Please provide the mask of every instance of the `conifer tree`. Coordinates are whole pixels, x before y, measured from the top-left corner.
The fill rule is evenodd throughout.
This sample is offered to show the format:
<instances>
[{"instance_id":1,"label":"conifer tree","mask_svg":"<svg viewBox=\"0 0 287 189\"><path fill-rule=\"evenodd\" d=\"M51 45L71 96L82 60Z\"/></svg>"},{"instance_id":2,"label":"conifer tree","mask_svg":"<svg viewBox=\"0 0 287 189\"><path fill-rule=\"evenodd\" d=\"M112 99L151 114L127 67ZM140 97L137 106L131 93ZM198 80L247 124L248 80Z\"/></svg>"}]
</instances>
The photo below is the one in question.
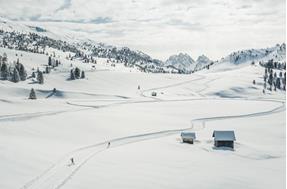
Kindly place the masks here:
<instances>
[{"instance_id":1,"label":"conifer tree","mask_svg":"<svg viewBox=\"0 0 287 189\"><path fill-rule=\"evenodd\" d=\"M75 69L75 78L78 79L80 78L81 72L79 68L77 66Z\"/></svg>"},{"instance_id":2,"label":"conifer tree","mask_svg":"<svg viewBox=\"0 0 287 189\"><path fill-rule=\"evenodd\" d=\"M36 98L37 100L36 94L33 88L32 88L29 95L29 99L35 100Z\"/></svg>"},{"instance_id":3,"label":"conifer tree","mask_svg":"<svg viewBox=\"0 0 287 189\"><path fill-rule=\"evenodd\" d=\"M18 71L16 67L15 67L13 71L12 80L12 81L16 83L20 81L20 76Z\"/></svg>"},{"instance_id":4,"label":"conifer tree","mask_svg":"<svg viewBox=\"0 0 287 189\"><path fill-rule=\"evenodd\" d=\"M281 84L279 76L277 79L276 77L276 88L281 89Z\"/></svg>"},{"instance_id":5,"label":"conifer tree","mask_svg":"<svg viewBox=\"0 0 287 189\"><path fill-rule=\"evenodd\" d=\"M282 83L283 87L282 85L283 90L286 90L286 73L285 71L284 76L282 79Z\"/></svg>"},{"instance_id":6,"label":"conifer tree","mask_svg":"<svg viewBox=\"0 0 287 189\"><path fill-rule=\"evenodd\" d=\"M76 78L75 79L75 74L73 69L71 69L70 74L70 78L71 80L75 80Z\"/></svg>"},{"instance_id":7,"label":"conifer tree","mask_svg":"<svg viewBox=\"0 0 287 189\"><path fill-rule=\"evenodd\" d=\"M48 65L51 66L52 66L52 59L50 55L48 58Z\"/></svg>"},{"instance_id":8,"label":"conifer tree","mask_svg":"<svg viewBox=\"0 0 287 189\"><path fill-rule=\"evenodd\" d=\"M81 79L84 79L85 77L85 72L83 70L81 73Z\"/></svg>"},{"instance_id":9,"label":"conifer tree","mask_svg":"<svg viewBox=\"0 0 287 189\"><path fill-rule=\"evenodd\" d=\"M40 70L39 72L38 70L37 79L39 83L39 84L43 84L44 83L44 79L43 74Z\"/></svg>"},{"instance_id":10,"label":"conifer tree","mask_svg":"<svg viewBox=\"0 0 287 189\"><path fill-rule=\"evenodd\" d=\"M46 66L46 71L45 71L48 75L50 72L50 67Z\"/></svg>"},{"instance_id":11,"label":"conifer tree","mask_svg":"<svg viewBox=\"0 0 287 189\"><path fill-rule=\"evenodd\" d=\"M18 69L19 73L21 81L25 81L27 77L27 73L23 64L20 63L20 67L19 65L20 69L19 70Z\"/></svg>"},{"instance_id":12,"label":"conifer tree","mask_svg":"<svg viewBox=\"0 0 287 189\"><path fill-rule=\"evenodd\" d=\"M8 80L9 74L8 66L7 63L3 62L1 66L0 73L1 71L1 78L4 80Z\"/></svg>"}]
</instances>

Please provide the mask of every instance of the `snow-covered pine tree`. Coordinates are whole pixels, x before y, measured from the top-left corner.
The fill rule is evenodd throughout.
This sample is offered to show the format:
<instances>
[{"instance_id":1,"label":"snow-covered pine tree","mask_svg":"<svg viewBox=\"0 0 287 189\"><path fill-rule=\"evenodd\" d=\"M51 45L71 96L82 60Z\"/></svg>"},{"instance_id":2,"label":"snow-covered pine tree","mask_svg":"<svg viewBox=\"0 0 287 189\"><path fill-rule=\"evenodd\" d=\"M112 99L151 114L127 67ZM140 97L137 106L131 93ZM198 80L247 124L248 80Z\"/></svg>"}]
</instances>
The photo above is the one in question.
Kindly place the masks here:
<instances>
[{"instance_id":1,"label":"snow-covered pine tree","mask_svg":"<svg viewBox=\"0 0 287 189\"><path fill-rule=\"evenodd\" d=\"M13 71L12 79L11 77L12 82L15 82L16 83L20 81L20 76L17 68L15 67Z\"/></svg>"},{"instance_id":2,"label":"snow-covered pine tree","mask_svg":"<svg viewBox=\"0 0 287 189\"><path fill-rule=\"evenodd\" d=\"M36 94L33 88L32 88L29 95L29 99L33 99L31 100L37 99Z\"/></svg>"},{"instance_id":3,"label":"snow-covered pine tree","mask_svg":"<svg viewBox=\"0 0 287 189\"><path fill-rule=\"evenodd\" d=\"M52 66L52 59L50 55L48 58L48 65L51 66Z\"/></svg>"},{"instance_id":4,"label":"snow-covered pine tree","mask_svg":"<svg viewBox=\"0 0 287 189\"><path fill-rule=\"evenodd\" d=\"M75 78L78 79L80 78L81 72L79 68L77 66L75 69Z\"/></svg>"},{"instance_id":5,"label":"snow-covered pine tree","mask_svg":"<svg viewBox=\"0 0 287 189\"><path fill-rule=\"evenodd\" d=\"M76 78L75 79L75 74L73 69L71 69L70 74L70 78L71 80L75 80Z\"/></svg>"},{"instance_id":6,"label":"snow-covered pine tree","mask_svg":"<svg viewBox=\"0 0 287 189\"><path fill-rule=\"evenodd\" d=\"M8 66L6 62L3 62L1 66L0 72L1 74L1 79L4 80L8 80L9 75L9 71Z\"/></svg>"},{"instance_id":7,"label":"snow-covered pine tree","mask_svg":"<svg viewBox=\"0 0 287 189\"><path fill-rule=\"evenodd\" d=\"M20 69L18 70L19 72L20 77L21 81L25 81L27 77L27 73L23 64L19 63L20 65Z\"/></svg>"},{"instance_id":8,"label":"snow-covered pine tree","mask_svg":"<svg viewBox=\"0 0 287 189\"><path fill-rule=\"evenodd\" d=\"M270 91L272 91L273 77L273 70L271 69L268 80L268 84L270 85L270 89L269 87Z\"/></svg>"},{"instance_id":9,"label":"snow-covered pine tree","mask_svg":"<svg viewBox=\"0 0 287 189\"><path fill-rule=\"evenodd\" d=\"M2 62L7 63L8 62L8 58L6 53L3 53Z\"/></svg>"},{"instance_id":10,"label":"snow-covered pine tree","mask_svg":"<svg viewBox=\"0 0 287 189\"><path fill-rule=\"evenodd\" d=\"M282 85L283 90L286 90L286 73L285 71L284 76L282 79L282 83L283 87Z\"/></svg>"},{"instance_id":11,"label":"snow-covered pine tree","mask_svg":"<svg viewBox=\"0 0 287 189\"><path fill-rule=\"evenodd\" d=\"M45 71L48 75L50 72L50 67L48 66L47 65Z\"/></svg>"},{"instance_id":12,"label":"snow-covered pine tree","mask_svg":"<svg viewBox=\"0 0 287 189\"><path fill-rule=\"evenodd\" d=\"M81 73L81 79L84 79L85 77L85 72L83 70Z\"/></svg>"},{"instance_id":13,"label":"snow-covered pine tree","mask_svg":"<svg viewBox=\"0 0 287 189\"><path fill-rule=\"evenodd\" d=\"M40 70L39 72L38 70L37 79L39 83L39 84L43 84L44 83L44 79L43 74Z\"/></svg>"},{"instance_id":14,"label":"snow-covered pine tree","mask_svg":"<svg viewBox=\"0 0 287 189\"><path fill-rule=\"evenodd\" d=\"M281 89L281 82L279 77L277 78L276 79L276 88Z\"/></svg>"},{"instance_id":15,"label":"snow-covered pine tree","mask_svg":"<svg viewBox=\"0 0 287 189\"><path fill-rule=\"evenodd\" d=\"M19 72L20 70L20 65L19 60L18 58L15 66L15 67Z\"/></svg>"}]
</instances>

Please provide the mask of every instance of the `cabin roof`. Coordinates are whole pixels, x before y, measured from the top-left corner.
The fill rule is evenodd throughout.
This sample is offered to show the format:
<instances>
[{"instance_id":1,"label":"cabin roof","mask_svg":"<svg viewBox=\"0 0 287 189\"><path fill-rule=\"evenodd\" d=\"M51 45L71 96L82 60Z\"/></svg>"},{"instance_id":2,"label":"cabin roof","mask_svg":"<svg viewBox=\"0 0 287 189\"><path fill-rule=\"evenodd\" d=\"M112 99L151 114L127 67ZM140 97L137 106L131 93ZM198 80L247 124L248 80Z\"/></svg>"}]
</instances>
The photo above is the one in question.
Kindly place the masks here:
<instances>
[{"instance_id":1,"label":"cabin roof","mask_svg":"<svg viewBox=\"0 0 287 189\"><path fill-rule=\"evenodd\" d=\"M212 137L214 137L214 140L217 141L234 141L236 140L234 131L214 131Z\"/></svg>"},{"instance_id":2,"label":"cabin roof","mask_svg":"<svg viewBox=\"0 0 287 189\"><path fill-rule=\"evenodd\" d=\"M193 132L181 132L181 137L184 138L189 138L196 139L196 134Z\"/></svg>"}]
</instances>

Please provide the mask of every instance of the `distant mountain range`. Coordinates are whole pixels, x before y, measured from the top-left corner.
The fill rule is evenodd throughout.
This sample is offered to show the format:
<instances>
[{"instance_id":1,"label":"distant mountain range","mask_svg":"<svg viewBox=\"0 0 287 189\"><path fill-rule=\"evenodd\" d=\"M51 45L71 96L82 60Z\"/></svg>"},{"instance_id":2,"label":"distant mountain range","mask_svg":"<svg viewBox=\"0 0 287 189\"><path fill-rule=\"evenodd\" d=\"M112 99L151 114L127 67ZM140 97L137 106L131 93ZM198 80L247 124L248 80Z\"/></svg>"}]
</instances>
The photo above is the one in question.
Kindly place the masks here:
<instances>
[{"instance_id":1,"label":"distant mountain range","mask_svg":"<svg viewBox=\"0 0 287 189\"><path fill-rule=\"evenodd\" d=\"M267 62L270 60L281 63L286 64L286 45L285 43L281 44L278 44L273 47L260 49L253 49L245 50L234 52L219 60L213 61L204 55L199 56L195 62L188 54L179 53L178 55L174 55L170 56L164 64L165 66L172 67L179 70L183 70L183 72L193 72L198 71L211 66L221 65L224 64L232 66L234 65L238 65L255 62L263 62L261 63Z\"/></svg>"},{"instance_id":2,"label":"distant mountain range","mask_svg":"<svg viewBox=\"0 0 287 189\"><path fill-rule=\"evenodd\" d=\"M286 45L284 42L282 45L278 44L273 47L260 49L253 49L245 50L234 52L230 54L224 58L223 58L218 62L229 62L233 64L240 64L253 61L266 61L272 59L277 62L285 62L286 58Z\"/></svg>"},{"instance_id":3,"label":"distant mountain range","mask_svg":"<svg viewBox=\"0 0 287 189\"><path fill-rule=\"evenodd\" d=\"M273 60L284 64L286 60L286 47L285 43L270 48L245 50L234 52L219 60L213 61L204 55L199 56L195 61L190 55L182 53L170 56L166 61L157 60L142 52L136 50L132 50L127 47L117 47L96 42L89 39L77 39L67 34L58 35L41 27L35 26L29 26L5 19L0 17L0 47L11 48L38 53L43 53L47 47L73 53L73 58L77 58L86 61L92 57L97 57L111 59L123 63L127 66L132 67L136 67L144 72L163 73L183 73L187 74L218 65L223 63L235 65L250 63L254 61L267 61L273 59Z\"/></svg>"},{"instance_id":4,"label":"distant mountain range","mask_svg":"<svg viewBox=\"0 0 287 189\"><path fill-rule=\"evenodd\" d=\"M176 69L181 70L184 72L191 72L198 71L202 69L206 66L210 64L212 62L209 58L204 55L199 56L195 62L188 54L179 53L178 55L173 55L168 58L164 64L164 65L168 67L172 67Z\"/></svg>"}]
</instances>

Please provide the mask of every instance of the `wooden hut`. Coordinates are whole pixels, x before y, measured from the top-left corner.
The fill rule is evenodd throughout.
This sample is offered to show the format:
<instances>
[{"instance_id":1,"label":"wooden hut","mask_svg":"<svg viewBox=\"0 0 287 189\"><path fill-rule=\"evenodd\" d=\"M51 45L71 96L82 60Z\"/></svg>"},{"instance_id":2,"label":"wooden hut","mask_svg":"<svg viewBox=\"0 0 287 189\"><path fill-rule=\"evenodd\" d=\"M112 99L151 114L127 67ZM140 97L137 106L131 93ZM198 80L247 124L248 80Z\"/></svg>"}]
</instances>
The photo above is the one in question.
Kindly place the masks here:
<instances>
[{"instance_id":1,"label":"wooden hut","mask_svg":"<svg viewBox=\"0 0 287 189\"><path fill-rule=\"evenodd\" d=\"M234 141L236 140L234 131L214 131L212 137L214 137L214 146L217 147L229 147L233 149L234 147Z\"/></svg>"},{"instance_id":2,"label":"wooden hut","mask_svg":"<svg viewBox=\"0 0 287 189\"><path fill-rule=\"evenodd\" d=\"M157 96L157 94L154 90L151 94L151 96Z\"/></svg>"},{"instance_id":3,"label":"wooden hut","mask_svg":"<svg viewBox=\"0 0 287 189\"><path fill-rule=\"evenodd\" d=\"M193 132L181 132L181 136L182 140L184 143L188 143L193 144L196 138L196 134Z\"/></svg>"}]
</instances>

